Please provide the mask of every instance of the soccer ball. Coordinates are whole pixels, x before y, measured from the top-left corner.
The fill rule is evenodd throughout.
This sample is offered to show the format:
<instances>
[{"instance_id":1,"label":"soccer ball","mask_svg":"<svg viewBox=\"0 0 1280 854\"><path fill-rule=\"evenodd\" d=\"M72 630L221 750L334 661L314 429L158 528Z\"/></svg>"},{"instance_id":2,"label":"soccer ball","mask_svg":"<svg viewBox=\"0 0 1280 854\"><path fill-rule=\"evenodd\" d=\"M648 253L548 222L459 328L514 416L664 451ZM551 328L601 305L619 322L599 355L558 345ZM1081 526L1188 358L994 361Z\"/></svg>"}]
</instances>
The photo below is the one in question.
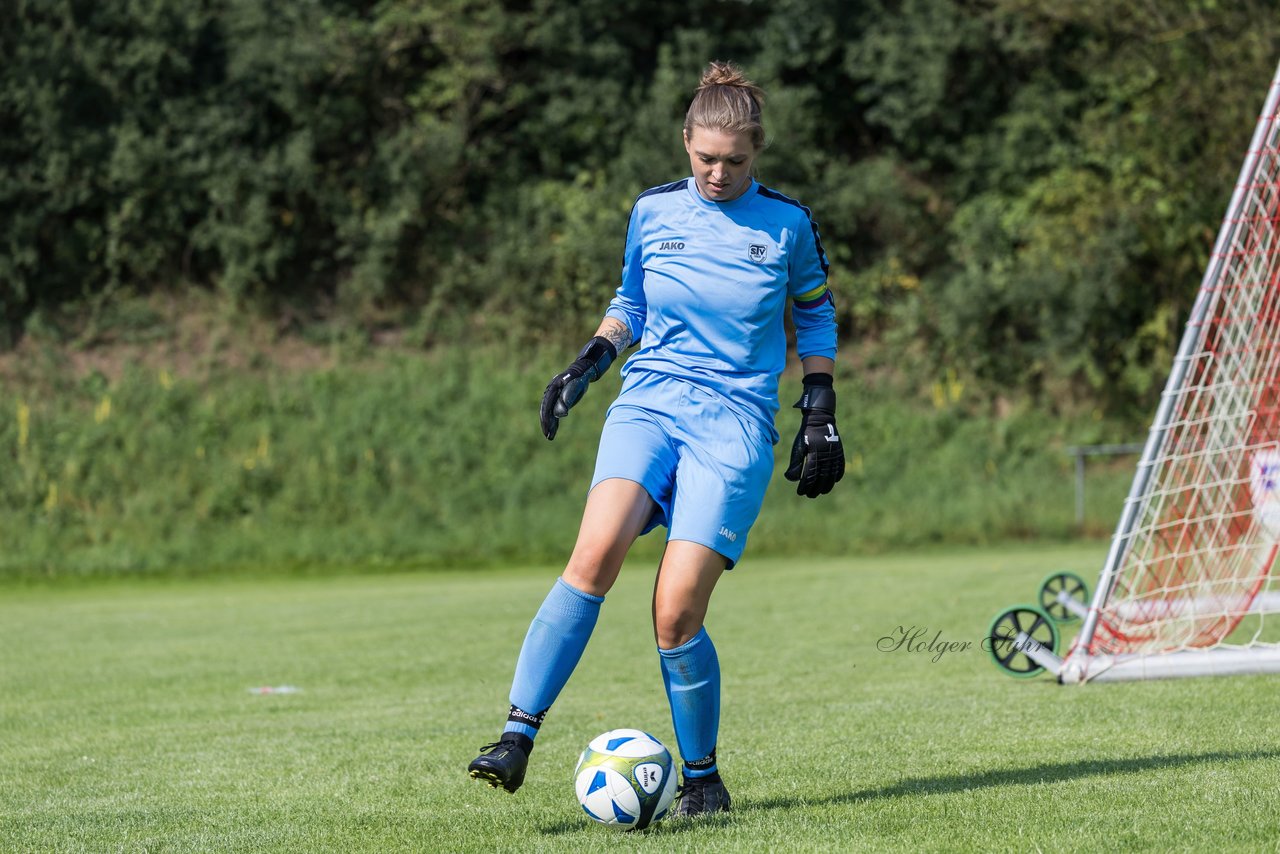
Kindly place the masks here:
<instances>
[{"instance_id":1,"label":"soccer ball","mask_svg":"<svg viewBox=\"0 0 1280 854\"><path fill-rule=\"evenodd\" d=\"M575 788L578 800L586 814L596 821L621 830L641 830L662 819L670 807L676 792L675 765L670 752L653 736L635 729L616 729L595 737L582 753L574 773Z\"/></svg>"}]
</instances>

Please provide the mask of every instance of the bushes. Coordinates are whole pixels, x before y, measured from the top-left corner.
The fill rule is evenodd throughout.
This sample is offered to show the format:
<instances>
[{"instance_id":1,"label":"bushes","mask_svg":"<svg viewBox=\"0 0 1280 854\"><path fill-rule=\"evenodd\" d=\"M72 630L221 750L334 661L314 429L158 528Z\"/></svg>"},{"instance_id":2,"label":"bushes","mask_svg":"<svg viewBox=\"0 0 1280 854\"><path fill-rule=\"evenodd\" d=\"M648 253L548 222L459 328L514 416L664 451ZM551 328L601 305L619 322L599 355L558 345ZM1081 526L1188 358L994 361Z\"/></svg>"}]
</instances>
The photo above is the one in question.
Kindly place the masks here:
<instances>
[{"instance_id":1,"label":"bushes","mask_svg":"<svg viewBox=\"0 0 1280 854\"><path fill-rule=\"evenodd\" d=\"M433 2L413 15L397 4L373 17L355 4L309 2L269 5L234 0L226 3L82 4L52 9L29 3L6 39L10 61L0 73L0 113L15 130L2 145L5 251L0 251L0 307L12 325L37 307L119 288L171 282L178 275L217 283L231 294L332 298L340 278L357 303L406 297L412 290L398 287L407 269L421 270L450 239L447 212L462 203L464 127L471 121L487 65L458 50L475 44L455 27L436 26L449 12ZM433 245L416 252L430 233Z\"/></svg>"},{"instance_id":2,"label":"bushes","mask_svg":"<svg viewBox=\"0 0 1280 854\"><path fill-rule=\"evenodd\" d=\"M195 283L295 317L337 316L357 324L416 323L424 341L436 343L488 329L499 339L535 319L540 336L571 334L594 322L616 279L626 213L637 192L686 172L677 129L698 73L709 58L735 58L768 88L771 149L760 162L761 178L811 205L823 227L845 334L909 349L985 382L1058 399L1100 397L1114 405L1151 395L1202 269L1280 44L1274 0L1117 8L1102 2L911 0L850 4L826 0L556 3L551 0L303 0L286 4L222 0L123 4L22 0L0 26L0 292L0 346L13 343L34 316L73 301L101 305L120 290Z\"/></svg>"}]
</instances>

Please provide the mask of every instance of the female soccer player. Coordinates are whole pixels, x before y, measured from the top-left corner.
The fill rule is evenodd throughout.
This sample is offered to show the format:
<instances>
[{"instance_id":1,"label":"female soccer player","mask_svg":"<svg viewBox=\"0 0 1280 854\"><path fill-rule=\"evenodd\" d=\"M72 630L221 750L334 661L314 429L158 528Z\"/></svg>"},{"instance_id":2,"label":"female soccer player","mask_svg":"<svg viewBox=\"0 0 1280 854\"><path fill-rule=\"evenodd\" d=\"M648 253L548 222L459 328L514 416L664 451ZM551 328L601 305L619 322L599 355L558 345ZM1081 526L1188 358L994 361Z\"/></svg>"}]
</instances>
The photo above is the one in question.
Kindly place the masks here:
<instances>
[{"instance_id":1,"label":"female soccer player","mask_svg":"<svg viewBox=\"0 0 1280 854\"><path fill-rule=\"evenodd\" d=\"M673 815L691 816L728 810L731 802L716 765L721 680L716 652L703 624L715 583L740 559L772 474L779 377L787 357L783 312L789 296L803 374L802 419L785 476L810 498L827 493L844 473L844 453L835 425L834 359L836 347L834 308L826 283L827 261L808 208L754 181L751 168L765 141L761 117L762 92L731 64L711 63L688 110L682 132L693 176L641 193L631 213L620 285L597 331L572 364L548 384L541 405L541 427L548 440L586 389L633 342L641 346L624 364L622 390L608 411L578 538L567 565L532 621L517 660L505 732L468 766L471 776L512 793L521 785L538 729L583 653L602 604L635 538L661 524L669 529L652 599L653 626L685 779Z\"/></svg>"}]
</instances>

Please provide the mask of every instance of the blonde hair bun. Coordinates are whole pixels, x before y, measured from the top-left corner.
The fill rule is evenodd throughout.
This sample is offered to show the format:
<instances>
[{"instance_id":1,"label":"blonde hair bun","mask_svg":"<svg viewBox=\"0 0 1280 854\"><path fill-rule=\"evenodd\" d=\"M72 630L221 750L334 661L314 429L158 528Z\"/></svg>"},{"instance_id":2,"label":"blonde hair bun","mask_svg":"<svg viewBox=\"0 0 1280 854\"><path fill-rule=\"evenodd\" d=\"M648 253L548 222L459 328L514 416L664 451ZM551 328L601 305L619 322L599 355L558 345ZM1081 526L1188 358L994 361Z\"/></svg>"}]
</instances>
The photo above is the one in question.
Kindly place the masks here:
<instances>
[{"instance_id":1,"label":"blonde hair bun","mask_svg":"<svg viewBox=\"0 0 1280 854\"><path fill-rule=\"evenodd\" d=\"M765 147L765 138L761 115L764 98L763 90L747 78L741 68L731 62L712 61L704 71L692 102L687 112L684 127L686 137L691 136L694 127L699 127L731 133L748 133L757 152Z\"/></svg>"},{"instance_id":2,"label":"blonde hair bun","mask_svg":"<svg viewBox=\"0 0 1280 854\"><path fill-rule=\"evenodd\" d=\"M719 85L741 87L749 90L758 101L763 102L763 91L748 79L740 68L731 62L712 61L703 73L699 87L699 91L711 86Z\"/></svg>"}]
</instances>

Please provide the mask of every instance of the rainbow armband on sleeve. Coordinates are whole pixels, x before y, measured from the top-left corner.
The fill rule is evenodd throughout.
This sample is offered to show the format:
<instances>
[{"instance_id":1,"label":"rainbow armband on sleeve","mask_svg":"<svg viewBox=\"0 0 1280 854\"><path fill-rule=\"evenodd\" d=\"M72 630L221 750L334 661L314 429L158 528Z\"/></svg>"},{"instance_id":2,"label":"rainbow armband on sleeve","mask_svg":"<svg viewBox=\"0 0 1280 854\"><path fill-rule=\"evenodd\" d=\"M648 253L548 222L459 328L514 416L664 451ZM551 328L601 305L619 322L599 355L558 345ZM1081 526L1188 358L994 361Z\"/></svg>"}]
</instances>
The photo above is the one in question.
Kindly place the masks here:
<instances>
[{"instance_id":1,"label":"rainbow armband on sleeve","mask_svg":"<svg viewBox=\"0 0 1280 854\"><path fill-rule=\"evenodd\" d=\"M825 283L803 294L793 296L794 308L809 310L816 308L828 303L834 304L833 296Z\"/></svg>"}]
</instances>

